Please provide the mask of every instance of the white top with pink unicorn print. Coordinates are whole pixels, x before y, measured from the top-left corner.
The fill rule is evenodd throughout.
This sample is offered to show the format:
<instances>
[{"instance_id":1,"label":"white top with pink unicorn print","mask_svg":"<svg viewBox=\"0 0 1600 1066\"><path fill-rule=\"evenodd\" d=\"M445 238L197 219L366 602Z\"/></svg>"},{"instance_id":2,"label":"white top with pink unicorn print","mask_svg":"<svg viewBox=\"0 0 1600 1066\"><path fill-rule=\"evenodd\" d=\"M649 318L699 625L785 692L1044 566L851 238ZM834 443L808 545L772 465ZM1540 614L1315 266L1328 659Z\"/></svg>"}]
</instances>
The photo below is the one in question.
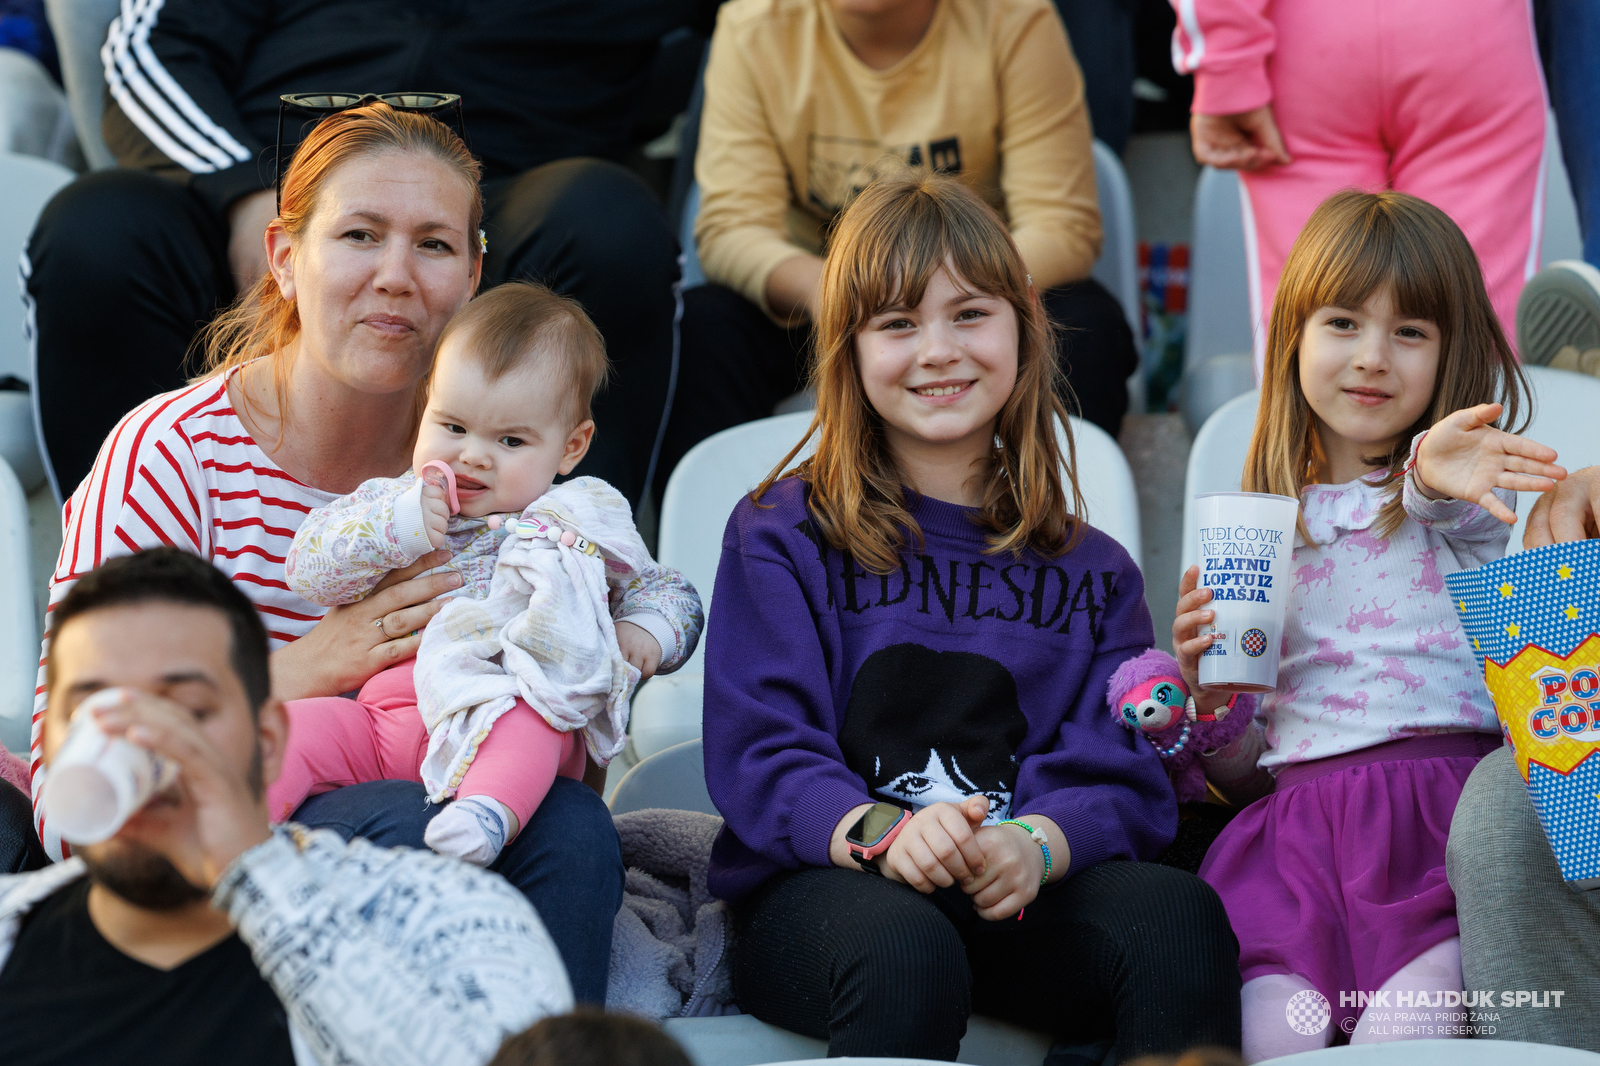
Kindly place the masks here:
<instances>
[{"instance_id":1,"label":"white top with pink unicorn print","mask_svg":"<svg viewBox=\"0 0 1600 1066\"><path fill-rule=\"evenodd\" d=\"M1445 587L1445 575L1483 565L1503 556L1511 529L1478 505L1450 499L1435 501L1422 496L1408 473L1401 497L1408 517L1389 539L1380 538L1372 528L1389 492L1364 479L1337 486L1313 485L1301 492L1302 513L1313 543L1297 539L1291 566L1292 594L1289 602L1277 690L1265 698L1259 715L1265 723L1267 748L1259 763L1274 772L1283 765L1329 757L1416 735L1450 732L1499 732L1495 713ZM1514 509L1514 493L1495 490Z\"/></svg>"}]
</instances>

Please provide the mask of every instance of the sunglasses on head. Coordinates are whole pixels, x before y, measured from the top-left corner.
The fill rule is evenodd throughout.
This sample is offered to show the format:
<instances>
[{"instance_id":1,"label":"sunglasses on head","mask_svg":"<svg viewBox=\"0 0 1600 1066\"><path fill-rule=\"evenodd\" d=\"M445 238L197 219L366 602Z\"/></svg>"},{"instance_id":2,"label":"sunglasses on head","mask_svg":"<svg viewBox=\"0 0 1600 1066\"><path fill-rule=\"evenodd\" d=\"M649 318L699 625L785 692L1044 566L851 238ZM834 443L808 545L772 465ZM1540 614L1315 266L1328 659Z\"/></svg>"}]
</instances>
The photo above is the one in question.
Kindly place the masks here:
<instances>
[{"instance_id":1,"label":"sunglasses on head","mask_svg":"<svg viewBox=\"0 0 1600 1066\"><path fill-rule=\"evenodd\" d=\"M327 93L281 94L275 153L275 188L278 208L281 212L282 185L286 162L283 133L285 115L292 111L305 115L312 127L328 116L346 110L382 101L394 110L433 116L451 126L464 143L468 144L462 116L461 99L456 93L400 92L379 94Z\"/></svg>"}]
</instances>

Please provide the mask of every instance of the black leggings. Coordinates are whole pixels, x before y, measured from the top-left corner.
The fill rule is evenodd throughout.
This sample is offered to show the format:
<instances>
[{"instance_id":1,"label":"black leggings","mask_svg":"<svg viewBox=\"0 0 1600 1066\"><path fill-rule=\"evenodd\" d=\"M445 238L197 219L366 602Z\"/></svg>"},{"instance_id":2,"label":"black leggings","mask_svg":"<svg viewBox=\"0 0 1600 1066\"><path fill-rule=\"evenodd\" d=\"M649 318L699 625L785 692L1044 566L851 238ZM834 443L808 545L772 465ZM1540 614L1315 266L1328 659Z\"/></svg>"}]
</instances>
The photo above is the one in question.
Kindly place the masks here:
<instances>
[{"instance_id":1,"label":"black leggings","mask_svg":"<svg viewBox=\"0 0 1600 1066\"><path fill-rule=\"evenodd\" d=\"M990 922L977 917L967 897L954 887L923 896L908 887L860 872L834 868L811 868L778 876L734 909L739 937L734 962L735 992L742 1009L771 1024L829 1042L829 1056L901 1056L953 1061L972 1012L997 1017L1077 1043L1114 1038L1117 1061L1145 1054L1175 1053L1196 1045L1240 1047L1239 949L1220 900L1208 885L1186 872L1155 864L1112 861L1092 866L1044 890L1019 919Z\"/></svg>"},{"instance_id":2,"label":"black leggings","mask_svg":"<svg viewBox=\"0 0 1600 1066\"><path fill-rule=\"evenodd\" d=\"M60 494L69 495L90 470L102 442L121 416L150 395L180 387L197 366L184 360L197 331L236 295L227 259L228 225L185 187L147 172L115 169L87 176L65 188L45 209L29 244L28 294L36 305L37 351L35 377L47 463ZM611 384L594 405L597 431L592 448L575 473L602 477L636 503L646 480L664 422L675 355L677 244L646 185L619 165L592 159L569 159L484 184L489 252L485 259L482 289L512 278L536 279L580 301L603 333L614 368Z\"/></svg>"},{"instance_id":3,"label":"black leggings","mask_svg":"<svg viewBox=\"0 0 1600 1066\"><path fill-rule=\"evenodd\" d=\"M659 503L666 477L690 447L717 432L771 414L776 403L805 386L812 358L810 325L788 329L776 325L756 306L732 289L711 283L684 291L679 382L654 489ZM1092 279L1046 291L1042 297L1050 317L1061 329L1058 356L1072 394L1068 409L1117 437L1128 402L1126 382L1139 363L1132 334L1118 301L1098 281Z\"/></svg>"}]
</instances>

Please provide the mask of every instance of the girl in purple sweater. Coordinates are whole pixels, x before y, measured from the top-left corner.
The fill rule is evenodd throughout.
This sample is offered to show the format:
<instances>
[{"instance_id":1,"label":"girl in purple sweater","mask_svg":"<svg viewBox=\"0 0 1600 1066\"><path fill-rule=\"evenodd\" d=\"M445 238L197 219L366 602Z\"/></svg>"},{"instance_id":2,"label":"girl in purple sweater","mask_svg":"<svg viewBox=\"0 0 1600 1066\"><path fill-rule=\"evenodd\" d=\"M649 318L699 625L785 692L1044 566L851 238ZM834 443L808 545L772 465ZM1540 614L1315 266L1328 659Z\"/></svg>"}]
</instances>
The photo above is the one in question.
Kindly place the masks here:
<instances>
[{"instance_id":1,"label":"girl in purple sweater","mask_svg":"<svg viewBox=\"0 0 1600 1066\"><path fill-rule=\"evenodd\" d=\"M971 1012L1000 1016L1077 1044L1114 1039L1118 1058L1239 1042L1237 946L1217 896L1194 876L1147 862L1175 833L1175 799L1156 752L1106 708L1111 672L1154 643L1139 570L1119 545L1086 523L1073 469L1050 326L1003 222L954 180L928 176L877 181L862 192L836 228L821 287L814 456L780 478L798 447L728 521L707 643L704 747L709 791L727 821L712 853L711 890L733 903L739 936L734 988L744 1010L785 1028L829 1041L830 1055L954 1058Z\"/></svg>"}]
</instances>

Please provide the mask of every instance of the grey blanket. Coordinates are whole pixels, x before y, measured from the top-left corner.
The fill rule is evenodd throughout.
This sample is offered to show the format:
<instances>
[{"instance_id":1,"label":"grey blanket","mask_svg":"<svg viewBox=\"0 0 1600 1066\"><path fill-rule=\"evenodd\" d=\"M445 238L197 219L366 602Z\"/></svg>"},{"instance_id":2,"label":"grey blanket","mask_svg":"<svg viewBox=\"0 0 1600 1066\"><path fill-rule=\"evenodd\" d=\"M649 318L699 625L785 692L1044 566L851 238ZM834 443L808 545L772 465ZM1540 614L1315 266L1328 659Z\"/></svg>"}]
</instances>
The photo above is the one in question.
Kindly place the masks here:
<instances>
[{"instance_id":1,"label":"grey blanket","mask_svg":"<svg viewBox=\"0 0 1600 1066\"><path fill-rule=\"evenodd\" d=\"M656 1019L734 1014L730 969L731 918L726 903L712 897L707 888L707 869L713 840L722 827L722 819L702 813L678 810L646 809L615 817L626 874L623 904L615 920L606 1007Z\"/></svg>"}]
</instances>

